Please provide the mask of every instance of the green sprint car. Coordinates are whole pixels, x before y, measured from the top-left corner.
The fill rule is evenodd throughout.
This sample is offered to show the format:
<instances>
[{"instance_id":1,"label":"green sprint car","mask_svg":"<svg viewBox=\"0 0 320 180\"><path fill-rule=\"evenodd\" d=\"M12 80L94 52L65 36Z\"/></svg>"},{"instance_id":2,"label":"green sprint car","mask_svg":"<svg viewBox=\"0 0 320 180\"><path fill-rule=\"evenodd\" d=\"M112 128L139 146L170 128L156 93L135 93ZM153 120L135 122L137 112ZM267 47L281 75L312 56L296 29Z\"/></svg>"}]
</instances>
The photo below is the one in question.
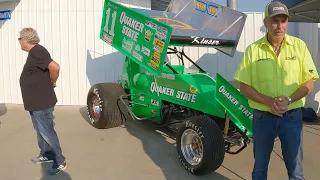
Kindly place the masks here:
<instances>
[{"instance_id":1,"label":"green sprint car","mask_svg":"<svg viewBox=\"0 0 320 180\"><path fill-rule=\"evenodd\" d=\"M130 8L109 0L105 0L100 33L100 39L112 46L126 57L123 65L121 82L117 83L99 83L92 86L88 93L87 100L88 113L92 127L108 129L122 125L128 117L136 121L145 120L153 121L155 125L167 128L176 132L177 138L177 154L183 166L191 173L197 175L208 174L218 169L223 162L225 153L236 154L242 150L251 142L252 134L252 110L248 104L248 100L230 83L217 73L215 78L205 71L182 51L184 46L205 47L212 47L229 56L233 57L247 16L239 12L206 0L175 0L171 2L166 11L161 11ZM172 65L167 59L168 54L175 54L180 61L178 65ZM185 60L192 63L197 69L185 68ZM232 146L239 146L238 151L231 151Z\"/></svg>"}]
</instances>

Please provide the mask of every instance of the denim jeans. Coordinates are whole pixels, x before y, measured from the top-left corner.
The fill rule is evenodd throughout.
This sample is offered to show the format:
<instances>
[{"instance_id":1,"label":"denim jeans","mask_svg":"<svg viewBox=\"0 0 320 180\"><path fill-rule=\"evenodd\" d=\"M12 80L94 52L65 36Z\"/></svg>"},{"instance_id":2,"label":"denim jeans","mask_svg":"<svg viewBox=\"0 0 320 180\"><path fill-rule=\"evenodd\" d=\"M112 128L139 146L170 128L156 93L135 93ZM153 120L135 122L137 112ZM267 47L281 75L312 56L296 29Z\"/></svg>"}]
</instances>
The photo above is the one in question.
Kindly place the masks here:
<instances>
[{"instance_id":1,"label":"denim jeans","mask_svg":"<svg viewBox=\"0 0 320 180\"><path fill-rule=\"evenodd\" d=\"M40 156L44 156L49 158L50 159L54 160L55 165L56 164L61 164L65 161L65 157L62 155L62 151L60 145L59 140L56 133L54 129L53 114L54 109L53 107L48 109L37 111L32 111L28 112L30 113L34 128L37 134L38 145L40 149Z\"/></svg>"},{"instance_id":2,"label":"denim jeans","mask_svg":"<svg viewBox=\"0 0 320 180\"><path fill-rule=\"evenodd\" d=\"M267 174L270 157L272 150L273 150L275 137L278 135L281 143L282 153L283 157L286 167L289 180L304 180L303 165L302 163L303 159L303 125L302 112L301 108L297 108L287 112L282 116L284 117L279 117L270 113L257 110L254 110L253 119L253 138L254 144L253 150L255 162L252 174L252 180L267 180Z\"/></svg>"}]
</instances>

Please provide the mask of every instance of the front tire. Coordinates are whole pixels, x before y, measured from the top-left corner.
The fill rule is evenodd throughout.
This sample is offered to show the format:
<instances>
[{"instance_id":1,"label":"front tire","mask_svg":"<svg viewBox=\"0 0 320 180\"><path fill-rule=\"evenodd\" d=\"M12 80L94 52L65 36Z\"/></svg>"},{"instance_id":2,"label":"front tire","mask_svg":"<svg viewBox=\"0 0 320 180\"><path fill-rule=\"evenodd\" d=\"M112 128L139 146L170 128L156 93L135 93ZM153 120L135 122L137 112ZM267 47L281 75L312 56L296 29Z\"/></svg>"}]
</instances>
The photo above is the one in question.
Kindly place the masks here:
<instances>
[{"instance_id":1,"label":"front tire","mask_svg":"<svg viewBox=\"0 0 320 180\"><path fill-rule=\"evenodd\" d=\"M124 104L119 100L120 96L126 94L123 88L119 84L113 83L100 83L92 86L89 91L87 98L87 110L91 125L96 128L101 129L106 129L116 127L122 125L124 119L128 113L128 112ZM122 114L119 109L118 104L122 112Z\"/></svg>"},{"instance_id":2,"label":"front tire","mask_svg":"<svg viewBox=\"0 0 320 180\"><path fill-rule=\"evenodd\" d=\"M222 132L218 125L210 118L206 116L195 116L187 119L178 130L177 139L177 152L180 160L185 169L193 174L198 175L203 175L208 174L217 170L222 164L224 159L225 153L225 143Z\"/></svg>"}]
</instances>

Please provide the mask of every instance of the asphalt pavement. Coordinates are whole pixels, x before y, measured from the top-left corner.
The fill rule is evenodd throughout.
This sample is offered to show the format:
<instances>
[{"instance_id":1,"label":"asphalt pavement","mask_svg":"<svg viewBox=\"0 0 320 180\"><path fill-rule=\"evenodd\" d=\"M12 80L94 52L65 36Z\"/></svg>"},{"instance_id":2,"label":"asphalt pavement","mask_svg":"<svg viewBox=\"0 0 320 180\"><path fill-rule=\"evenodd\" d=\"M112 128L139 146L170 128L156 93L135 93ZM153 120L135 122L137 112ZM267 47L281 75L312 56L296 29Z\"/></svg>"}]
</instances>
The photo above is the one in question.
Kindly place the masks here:
<instances>
[{"instance_id":1,"label":"asphalt pavement","mask_svg":"<svg viewBox=\"0 0 320 180\"><path fill-rule=\"evenodd\" d=\"M134 122L130 120L123 126L111 129L98 130L91 126L87 121L87 114L85 106L57 106L54 113L56 126L55 127L60 140L64 156L67 158L67 169L56 176L50 176L46 175L46 171L53 165L49 163L38 165L32 163L31 159L39 154L36 137L29 114L24 110L22 105L0 104L0 180L86 180L90 179L99 180L148 180L152 179L161 180L165 179L172 180L208 180L247 180L251 179L251 171L253 166L252 145L248 147L238 155L226 155L223 165L215 172L208 175L197 177L187 172L180 163L177 156L174 133L157 127L149 122ZM304 158L305 176L306 180L318 180L320 176L320 158L319 154L320 150L320 124L319 122L304 125ZM280 141L276 140L269 167L269 180L287 180L286 169L282 159Z\"/></svg>"}]
</instances>

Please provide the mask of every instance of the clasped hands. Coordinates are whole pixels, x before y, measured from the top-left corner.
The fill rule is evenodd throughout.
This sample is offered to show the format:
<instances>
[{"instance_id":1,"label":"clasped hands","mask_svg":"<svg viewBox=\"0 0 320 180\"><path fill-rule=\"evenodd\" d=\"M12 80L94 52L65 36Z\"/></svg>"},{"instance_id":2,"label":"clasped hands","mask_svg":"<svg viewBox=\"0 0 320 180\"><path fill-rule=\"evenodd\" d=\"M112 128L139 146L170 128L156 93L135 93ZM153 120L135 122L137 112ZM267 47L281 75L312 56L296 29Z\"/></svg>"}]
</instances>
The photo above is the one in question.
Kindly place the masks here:
<instances>
[{"instance_id":1,"label":"clasped hands","mask_svg":"<svg viewBox=\"0 0 320 180\"><path fill-rule=\"evenodd\" d=\"M287 111L288 107L288 106L290 103L287 97L283 96L281 96L274 98L270 97L268 104L271 109L271 113L272 113L278 116L283 116L283 114Z\"/></svg>"}]
</instances>

